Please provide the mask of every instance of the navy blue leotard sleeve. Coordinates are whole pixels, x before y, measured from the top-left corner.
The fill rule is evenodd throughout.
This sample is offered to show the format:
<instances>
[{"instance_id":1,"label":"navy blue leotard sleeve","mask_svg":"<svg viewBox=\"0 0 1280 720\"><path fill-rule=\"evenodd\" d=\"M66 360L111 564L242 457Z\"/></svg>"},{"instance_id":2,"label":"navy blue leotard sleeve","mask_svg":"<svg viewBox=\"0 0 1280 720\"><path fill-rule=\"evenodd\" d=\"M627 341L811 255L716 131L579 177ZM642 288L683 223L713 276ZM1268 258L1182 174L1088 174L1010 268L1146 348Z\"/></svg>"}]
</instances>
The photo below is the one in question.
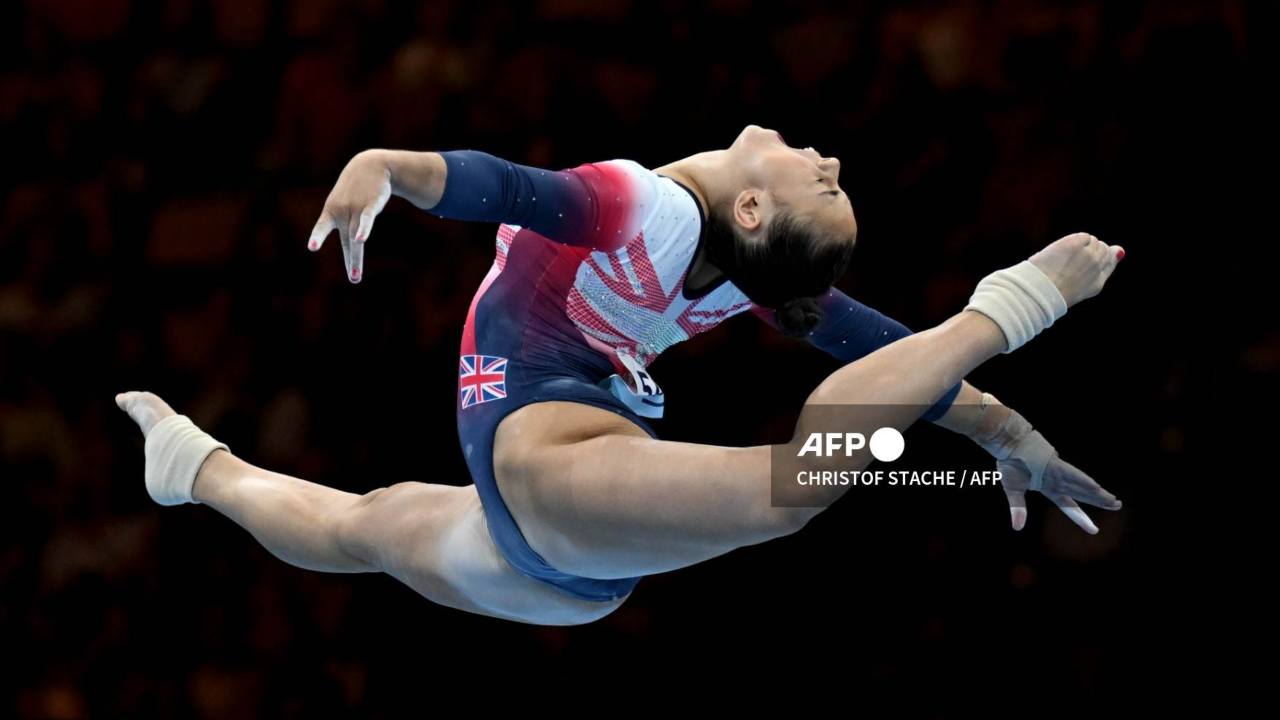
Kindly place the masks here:
<instances>
[{"instance_id":1,"label":"navy blue leotard sleeve","mask_svg":"<svg viewBox=\"0 0 1280 720\"><path fill-rule=\"evenodd\" d=\"M444 192L439 202L429 212L443 218L517 225L564 244L595 247L598 239L605 237L604 226L615 228L624 209L613 203L601 203L599 197L608 192L613 194L617 181L607 169L595 164L587 164L571 169L557 171L517 164L481 151L458 150L441 152L447 168Z\"/></svg>"},{"instance_id":2,"label":"navy blue leotard sleeve","mask_svg":"<svg viewBox=\"0 0 1280 720\"><path fill-rule=\"evenodd\" d=\"M822 313L822 320L807 338L811 344L825 351L843 363L851 362L912 333L905 325L855 300L834 287L818 300ZM943 395L922 417L930 421L936 420L946 413L960 391L961 385L957 384ZM776 326L772 310L758 307L753 309L757 316Z\"/></svg>"}]
</instances>

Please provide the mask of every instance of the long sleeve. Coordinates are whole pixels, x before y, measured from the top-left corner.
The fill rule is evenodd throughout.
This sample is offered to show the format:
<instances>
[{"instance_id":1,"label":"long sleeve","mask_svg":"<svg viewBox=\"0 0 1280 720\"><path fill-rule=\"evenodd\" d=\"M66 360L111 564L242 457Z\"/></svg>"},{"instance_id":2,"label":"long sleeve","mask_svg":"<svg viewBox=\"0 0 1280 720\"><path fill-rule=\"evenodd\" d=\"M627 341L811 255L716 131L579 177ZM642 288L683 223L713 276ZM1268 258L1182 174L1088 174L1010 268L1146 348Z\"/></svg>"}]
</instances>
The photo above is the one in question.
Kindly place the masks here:
<instances>
[{"instance_id":1,"label":"long sleeve","mask_svg":"<svg viewBox=\"0 0 1280 720\"><path fill-rule=\"evenodd\" d=\"M818 300L822 311L822 320L807 338L809 342L843 363L851 362L912 333L905 325L855 300L838 289L833 288ZM959 393L961 385L957 384L943 395L922 417L932 422L945 414ZM773 309L756 306L751 309L759 318L776 327Z\"/></svg>"},{"instance_id":2,"label":"long sleeve","mask_svg":"<svg viewBox=\"0 0 1280 720\"><path fill-rule=\"evenodd\" d=\"M607 163L589 163L572 169L556 171L517 164L480 151L461 150L441 152L447 167L444 192L439 202L429 212L443 218L517 225L564 244L610 250L618 241L631 211L632 193L624 173Z\"/></svg>"}]
</instances>

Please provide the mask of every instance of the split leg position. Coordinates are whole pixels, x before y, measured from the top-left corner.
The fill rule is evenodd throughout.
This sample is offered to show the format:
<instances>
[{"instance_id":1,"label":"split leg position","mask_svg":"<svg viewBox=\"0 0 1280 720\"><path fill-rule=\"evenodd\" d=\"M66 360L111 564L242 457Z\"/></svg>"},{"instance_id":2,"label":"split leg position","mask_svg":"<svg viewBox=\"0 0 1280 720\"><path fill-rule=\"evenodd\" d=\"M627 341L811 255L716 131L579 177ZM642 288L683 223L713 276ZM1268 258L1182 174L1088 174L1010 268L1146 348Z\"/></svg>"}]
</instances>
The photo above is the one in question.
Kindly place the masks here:
<instances>
[{"instance_id":1,"label":"split leg position","mask_svg":"<svg viewBox=\"0 0 1280 720\"><path fill-rule=\"evenodd\" d=\"M655 440L616 414L576 403L547 402L526 406L508 416L497 428L495 463L501 493L531 547L558 570L587 577L626 578L686 567L736 549L795 532L822 509L777 507L772 504L769 446L730 448ZM245 528L275 556L299 567L326 572L387 572L436 603L489 616L540 624L579 624L605 617L626 599L603 602L580 600L512 568L493 544L475 488L406 482L359 496L253 466L223 449L204 450L185 474L167 444L179 424L213 442L152 393L130 392L117 395L117 404L136 421L147 439L147 489L161 503L192 502L207 504ZM827 403L927 407L985 360L1016 347L1054 320L1038 321L1021 280L993 273L979 288L970 307L940 325L899 340L831 374L808 398L805 409ZM1085 475L1045 452L1037 432L1001 437L1017 414L1000 407L985 416L983 433L997 457L1017 459L1022 478L1004 483L1011 500L1029 489L1041 491L1070 514L1077 500L1115 510L1120 503ZM1057 240L1032 259L1066 306L1096 295L1124 252L1083 234ZM918 418L906 410L882 422L903 430ZM985 285L990 298L979 303Z\"/></svg>"},{"instance_id":2,"label":"split leg position","mask_svg":"<svg viewBox=\"0 0 1280 720\"><path fill-rule=\"evenodd\" d=\"M551 625L585 623L610 613L619 603L599 603L577 600L554 587L520 574L508 564L490 538L475 485L455 486L404 481L360 496L257 467L220 448L211 451L196 472L175 471L164 436L174 432L160 423L181 426L189 422L149 391L119 393L115 401L139 426L146 439L148 492L161 504L194 502L208 505L246 529L274 556L300 568L337 573L386 572L434 602L458 609L501 618ZM195 478L191 488L173 487L183 476ZM187 433L200 432L187 425Z\"/></svg>"}]
</instances>

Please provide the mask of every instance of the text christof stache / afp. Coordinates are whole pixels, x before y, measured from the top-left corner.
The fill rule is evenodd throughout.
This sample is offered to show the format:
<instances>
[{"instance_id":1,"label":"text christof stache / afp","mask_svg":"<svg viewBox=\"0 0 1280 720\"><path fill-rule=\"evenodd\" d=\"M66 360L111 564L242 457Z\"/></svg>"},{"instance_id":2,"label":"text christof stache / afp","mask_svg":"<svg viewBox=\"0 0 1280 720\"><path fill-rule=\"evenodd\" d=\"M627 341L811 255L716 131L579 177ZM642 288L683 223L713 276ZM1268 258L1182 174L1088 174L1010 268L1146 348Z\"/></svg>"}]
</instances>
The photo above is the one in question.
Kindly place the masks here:
<instances>
[{"instance_id":1,"label":"text christof stache / afp","mask_svg":"<svg viewBox=\"0 0 1280 720\"><path fill-rule=\"evenodd\" d=\"M797 484L808 486L933 487L988 487L1000 484L1003 474L997 470L933 470L929 471L913 470L854 470L848 471L798 471L795 480Z\"/></svg>"}]
</instances>

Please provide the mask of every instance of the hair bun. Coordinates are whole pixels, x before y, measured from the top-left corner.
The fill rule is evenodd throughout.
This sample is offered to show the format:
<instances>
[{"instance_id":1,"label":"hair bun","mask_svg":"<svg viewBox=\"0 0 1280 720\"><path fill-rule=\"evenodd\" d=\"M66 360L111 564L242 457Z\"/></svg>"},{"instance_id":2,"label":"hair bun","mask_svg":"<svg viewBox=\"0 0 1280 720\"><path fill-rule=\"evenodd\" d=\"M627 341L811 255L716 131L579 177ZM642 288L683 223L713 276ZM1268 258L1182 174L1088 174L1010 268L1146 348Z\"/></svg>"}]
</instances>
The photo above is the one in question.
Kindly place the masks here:
<instances>
[{"instance_id":1,"label":"hair bun","mask_svg":"<svg viewBox=\"0 0 1280 720\"><path fill-rule=\"evenodd\" d=\"M775 317L779 328L784 334L798 337L806 335L816 327L822 318L822 312L816 300L812 298L798 298L787 301L775 310Z\"/></svg>"}]
</instances>

